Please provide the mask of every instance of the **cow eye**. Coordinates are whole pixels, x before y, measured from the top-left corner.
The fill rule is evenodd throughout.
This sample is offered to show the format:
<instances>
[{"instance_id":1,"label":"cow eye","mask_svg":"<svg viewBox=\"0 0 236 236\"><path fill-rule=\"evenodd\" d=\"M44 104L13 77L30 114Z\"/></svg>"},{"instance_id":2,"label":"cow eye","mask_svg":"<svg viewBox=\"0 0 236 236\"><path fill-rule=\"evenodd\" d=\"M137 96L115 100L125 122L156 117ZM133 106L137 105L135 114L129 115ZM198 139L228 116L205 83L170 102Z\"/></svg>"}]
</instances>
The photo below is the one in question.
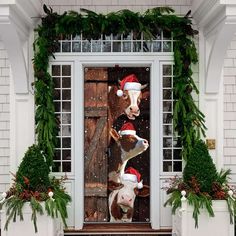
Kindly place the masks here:
<instances>
[{"instance_id":1,"label":"cow eye","mask_svg":"<svg viewBox=\"0 0 236 236\"><path fill-rule=\"evenodd\" d=\"M125 99L129 98L128 97L128 96L125 92L123 95L124 100Z\"/></svg>"}]
</instances>

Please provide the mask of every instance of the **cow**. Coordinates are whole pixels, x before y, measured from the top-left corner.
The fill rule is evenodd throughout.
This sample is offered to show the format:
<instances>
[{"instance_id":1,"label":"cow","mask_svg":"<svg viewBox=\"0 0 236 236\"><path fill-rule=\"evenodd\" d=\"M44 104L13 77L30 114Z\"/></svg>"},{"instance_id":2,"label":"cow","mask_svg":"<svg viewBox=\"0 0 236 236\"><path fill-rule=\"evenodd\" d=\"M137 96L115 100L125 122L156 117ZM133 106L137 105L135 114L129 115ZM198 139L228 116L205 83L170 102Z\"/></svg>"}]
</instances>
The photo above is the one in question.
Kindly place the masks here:
<instances>
[{"instance_id":1,"label":"cow","mask_svg":"<svg viewBox=\"0 0 236 236\"><path fill-rule=\"evenodd\" d=\"M144 152L149 146L148 141L145 139L141 138L137 135L133 125L132 122L125 122L118 133L115 129L111 128L110 133L111 137L114 139L117 144L119 153L116 158L113 162L113 169L109 174L109 181L120 182L121 182L120 178L124 173L125 168L128 161L129 160L134 157Z\"/></svg>"},{"instance_id":2,"label":"cow","mask_svg":"<svg viewBox=\"0 0 236 236\"><path fill-rule=\"evenodd\" d=\"M121 183L118 183L113 181L109 181L108 187L110 191L112 191L109 195L109 204L110 222L121 223L128 222L132 222L132 220L134 209L134 204L136 196L143 197L147 197L150 193L150 189L148 185L143 185L139 186L140 182L139 183L140 179L138 179L136 175L127 173L124 173L121 177Z\"/></svg>"},{"instance_id":3,"label":"cow","mask_svg":"<svg viewBox=\"0 0 236 236\"><path fill-rule=\"evenodd\" d=\"M146 88L148 84L141 85L138 81L137 77L133 74L132 74L125 77L124 77L122 81L119 81L119 87L114 85L115 86L109 86L108 99L108 122L109 120L108 126L109 130L112 126L112 125L117 118L123 114L124 114L128 117L127 118L131 120L135 120L136 117L140 115L140 111L139 107L141 100L149 96L149 92L143 93L142 94L142 90Z\"/></svg>"}]
</instances>

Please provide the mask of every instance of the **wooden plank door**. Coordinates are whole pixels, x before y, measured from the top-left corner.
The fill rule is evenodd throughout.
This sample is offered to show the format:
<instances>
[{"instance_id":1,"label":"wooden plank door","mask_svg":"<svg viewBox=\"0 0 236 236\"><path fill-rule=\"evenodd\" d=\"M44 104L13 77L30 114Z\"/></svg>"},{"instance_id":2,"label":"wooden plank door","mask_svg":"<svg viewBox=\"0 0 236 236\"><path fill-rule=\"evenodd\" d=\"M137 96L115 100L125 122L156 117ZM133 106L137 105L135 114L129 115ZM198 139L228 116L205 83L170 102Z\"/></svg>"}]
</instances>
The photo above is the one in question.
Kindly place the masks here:
<instances>
[{"instance_id":1,"label":"wooden plank door","mask_svg":"<svg viewBox=\"0 0 236 236\"><path fill-rule=\"evenodd\" d=\"M85 222L105 222L109 221L108 202L108 192L107 187L108 173L114 169L113 166L120 157L119 149L113 139L108 143L109 132L108 129L108 86L113 86L118 84L118 80L132 73L136 74L141 84L149 83L150 73L149 68L144 67L136 68L127 68L129 67L119 68L114 68L86 68L84 72L85 76L84 87L84 102L85 108L84 126L85 132L84 136L85 140L84 146L85 150L84 161L85 196L84 215ZM150 100L149 97L142 101L140 105L141 114L133 122L137 129L137 135L150 141ZM142 178L145 184L149 185L150 175L150 164L149 149L140 155L130 160L127 165L136 168L142 174ZM150 216L149 197L145 198L139 198L137 197L135 201L133 222L149 222ZM126 116L122 115L111 125L118 131L127 118Z\"/></svg>"},{"instance_id":2,"label":"wooden plank door","mask_svg":"<svg viewBox=\"0 0 236 236\"><path fill-rule=\"evenodd\" d=\"M102 222L107 221L108 217L107 196L108 198L107 187L107 116L107 112L108 108L107 101L108 87L107 83L108 77L106 68L85 68L84 97L84 103L85 107L84 114L85 114L84 121L84 130L85 128L84 140L85 156L84 154L85 192L84 218L85 222Z\"/></svg>"}]
</instances>

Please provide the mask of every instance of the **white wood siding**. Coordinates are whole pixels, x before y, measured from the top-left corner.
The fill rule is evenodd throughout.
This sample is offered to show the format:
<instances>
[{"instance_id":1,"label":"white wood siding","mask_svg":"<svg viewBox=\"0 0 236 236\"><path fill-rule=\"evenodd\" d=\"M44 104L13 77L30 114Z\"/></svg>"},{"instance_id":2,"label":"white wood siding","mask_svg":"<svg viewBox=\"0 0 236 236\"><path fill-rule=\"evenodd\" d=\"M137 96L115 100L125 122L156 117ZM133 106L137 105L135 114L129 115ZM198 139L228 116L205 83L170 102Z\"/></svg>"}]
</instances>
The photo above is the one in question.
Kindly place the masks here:
<instances>
[{"instance_id":1,"label":"white wood siding","mask_svg":"<svg viewBox=\"0 0 236 236\"><path fill-rule=\"evenodd\" d=\"M10 120L9 122L10 116L10 103L9 105L10 97L9 92L10 81L9 77L10 73L10 68L7 53L2 42L0 40L0 193L1 193L7 190L9 186L10 176L9 177L10 163L9 157L10 149Z\"/></svg>"},{"instance_id":2,"label":"white wood siding","mask_svg":"<svg viewBox=\"0 0 236 236\"><path fill-rule=\"evenodd\" d=\"M231 42L228 48L224 61L224 90L224 164L226 168L230 168L232 171L232 177L231 181L236 184L236 35Z\"/></svg>"},{"instance_id":3,"label":"white wood siding","mask_svg":"<svg viewBox=\"0 0 236 236\"><path fill-rule=\"evenodd\" d=\"M62 12L70 10L79 11L82 7L96 12L103 13L107 13L113 11L117 11L123 9L129 9L133 11L140 11L142 12L150 8L153 8L159 6L170 6L175 10L177 14L181 14L185 15L188 11L190 9L192 0L98 0L66 0L68 1L62 0L42 0L42 3L49 5L56 11L59 13L64 13Z\"/></svg>"}]
</instances>

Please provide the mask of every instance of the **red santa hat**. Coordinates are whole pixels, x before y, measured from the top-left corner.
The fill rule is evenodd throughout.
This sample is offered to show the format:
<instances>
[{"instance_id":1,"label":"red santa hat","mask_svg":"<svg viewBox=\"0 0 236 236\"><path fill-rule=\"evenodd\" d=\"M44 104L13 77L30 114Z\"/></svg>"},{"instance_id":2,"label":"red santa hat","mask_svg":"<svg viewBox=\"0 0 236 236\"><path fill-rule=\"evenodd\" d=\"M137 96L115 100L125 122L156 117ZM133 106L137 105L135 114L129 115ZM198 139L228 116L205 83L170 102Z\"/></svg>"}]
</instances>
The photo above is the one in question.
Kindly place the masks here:
<instances>
[{"instance_id":1,"label":"red santa hat","mask_svg":"<svg viewBox=\"0 0 236 236\"><path fill-rule=\"evenodd\" d=\"M123 97L123 91L126 90L132 90L141 91L141 85L138 80L138 79L135 74L130 74L132 75L129 75L125 77L119 82L120 84L120 88L121 89L117 90L117 96L121 97L122 95Z\"/></svg>"},{"instance_id":2,"label":"red santa hat","mask_svg":"<svg viewBox=\"0 0 236 236\"><path fill-rule=\"evenodd\" d=\"M130 181L136 183L137 183L137 185L138 189L142 189L143 188L143 184L141 179L141 175L137 170L132 167L130 167L125 170L125 174L122 175L122 180L126 181Z\"/></svg>"},{"instance_id":3,"label":"red santa hat","mask_svg":"<svg viewBox=\"0 0 236 236\"><path fill-rule=\"evenodd\" d=\"M127 122L125 123L124 123L119 132L120 135L136 135L136 131L132 122Z\"/></svg>"}]
</instances>

